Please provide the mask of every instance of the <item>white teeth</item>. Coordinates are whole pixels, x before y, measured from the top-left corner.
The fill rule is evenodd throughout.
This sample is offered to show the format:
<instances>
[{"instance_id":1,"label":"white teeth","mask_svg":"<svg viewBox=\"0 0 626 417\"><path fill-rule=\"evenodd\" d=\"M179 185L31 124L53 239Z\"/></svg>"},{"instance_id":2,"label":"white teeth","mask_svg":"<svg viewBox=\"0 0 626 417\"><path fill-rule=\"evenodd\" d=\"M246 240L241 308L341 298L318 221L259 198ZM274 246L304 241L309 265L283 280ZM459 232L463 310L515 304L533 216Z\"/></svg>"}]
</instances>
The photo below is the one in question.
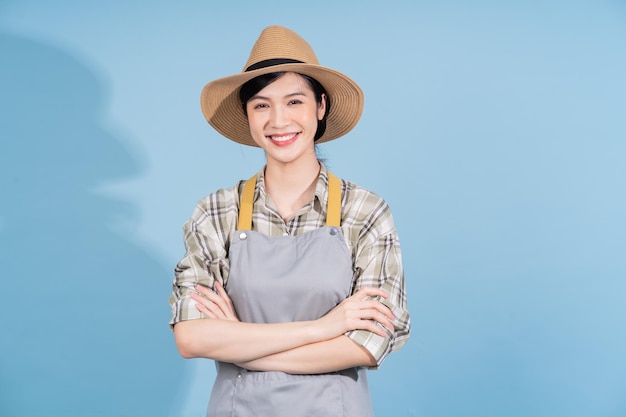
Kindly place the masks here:
<instances>
[{"instance_id":1,"label":"white teeth","mask_svg":"<svg viewBox=\"0 0 626 417\"><path fill-rule=\"evenodd\" d=\"M287 135L273 136L269 136L273 141L280 142L286 141L290 140L296 136L295 132L294 134Z\"/></svg>"}]
</instances>

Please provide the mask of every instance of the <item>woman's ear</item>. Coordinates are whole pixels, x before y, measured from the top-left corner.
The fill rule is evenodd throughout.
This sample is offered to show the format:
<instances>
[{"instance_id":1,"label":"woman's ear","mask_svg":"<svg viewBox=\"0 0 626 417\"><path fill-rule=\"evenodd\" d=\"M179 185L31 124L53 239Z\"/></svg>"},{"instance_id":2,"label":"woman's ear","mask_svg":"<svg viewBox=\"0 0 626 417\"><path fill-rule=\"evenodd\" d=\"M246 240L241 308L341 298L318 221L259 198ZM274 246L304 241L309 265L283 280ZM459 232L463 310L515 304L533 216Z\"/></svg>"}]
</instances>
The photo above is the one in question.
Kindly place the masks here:
<instances>
[{"instance_id":1,"label":"woman's ear","mask_svg":"<svg viewBox=\"0 0 626 417\"><path fill-rule=\"evenodd\" d=\"M318 112L317 116L318 120L322 120L324 118L326 111L326 94L322 94L320 103L319 104L318 108Z\"/></svg>"}]
</instances>

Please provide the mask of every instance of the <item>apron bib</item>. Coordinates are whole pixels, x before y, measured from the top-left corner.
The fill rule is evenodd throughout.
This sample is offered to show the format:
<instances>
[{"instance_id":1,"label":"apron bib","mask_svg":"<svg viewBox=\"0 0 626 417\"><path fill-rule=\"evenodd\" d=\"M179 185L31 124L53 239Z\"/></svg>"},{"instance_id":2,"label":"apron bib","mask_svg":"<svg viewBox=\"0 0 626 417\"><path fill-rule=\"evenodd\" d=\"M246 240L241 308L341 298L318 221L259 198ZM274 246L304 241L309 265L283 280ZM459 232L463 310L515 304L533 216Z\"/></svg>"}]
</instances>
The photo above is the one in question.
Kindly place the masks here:
<instances>
[{"instance_id":1,"label":"apron bib","mask_svg":"<svg viewBox=\"0 0 626 417\"><path fill-rule=\"evenodd\" d=\"M353 274L351 256L340 228L340 214L341 196L339 180L329 173L329 193L326 226L297 236L271 237L251 230L252 207L256 176L247 181L242 197L238 229L232 237L229 251L230 273L226 286L227 291L237 309L239 319L244 322L271 323L313 320L321 317L350 295ZM217 375L209 403L207 417L329 417L333 416L354 417L373 416L365 368L354 368L332 373L313 375L294 375L281 372L262 372L248 371L233 364L216 361Z\"/></svg>"}]
</instances>

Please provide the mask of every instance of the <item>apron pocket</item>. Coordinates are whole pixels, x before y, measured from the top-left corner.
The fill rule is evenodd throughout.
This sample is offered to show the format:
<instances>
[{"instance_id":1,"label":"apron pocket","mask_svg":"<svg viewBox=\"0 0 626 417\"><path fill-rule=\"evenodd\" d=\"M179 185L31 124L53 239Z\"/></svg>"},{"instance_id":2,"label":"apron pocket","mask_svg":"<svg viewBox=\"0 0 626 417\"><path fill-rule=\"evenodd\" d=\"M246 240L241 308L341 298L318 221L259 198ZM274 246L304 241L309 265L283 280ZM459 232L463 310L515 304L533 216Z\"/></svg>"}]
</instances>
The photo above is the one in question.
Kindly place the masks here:
<instances>
[{"instance_id":1,"label":"apron pocket","mask_svg":"<svg viewBox=\"0 0 626 417\"><path fill-rule=\"evenodd\" d=\"M233 402L233 417L338 417L343 416L343 405L341 384L339 380L344 376L337 374L309 375L291 375L278 372L246 372L242 378L235 383Z\"/></svg>"}]
</instances>

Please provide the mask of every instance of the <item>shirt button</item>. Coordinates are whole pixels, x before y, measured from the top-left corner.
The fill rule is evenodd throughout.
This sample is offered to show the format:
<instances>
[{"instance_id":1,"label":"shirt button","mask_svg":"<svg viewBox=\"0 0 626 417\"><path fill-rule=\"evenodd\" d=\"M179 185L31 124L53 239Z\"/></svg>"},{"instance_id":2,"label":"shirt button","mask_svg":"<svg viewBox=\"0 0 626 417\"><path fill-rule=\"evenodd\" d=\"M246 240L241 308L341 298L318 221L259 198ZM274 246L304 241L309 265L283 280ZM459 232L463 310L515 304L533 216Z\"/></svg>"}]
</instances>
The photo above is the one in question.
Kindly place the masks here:
<instances>
[{"instance_id":1,"label":"shirt button","mask_svg":"<svg viewBox=\"0 0 626 417\"><path fill-rule=\"evenodd\" d=\"M242 376L241 372L240 374L239 372L237 375L237 378L241 378Z\"/></svg>"},{"instance_id":2,"label":"shirt button","mask_svg":"<svg viewBox=\"0 0 626 417\"><path fill-rule=\"evenodd\" d=\"M334 236L335 234L336 236L337 232L336 228L331 228L330 230L330 234Z\"/></svg>"},{"instance_id":3,"label":"shirt button","mask_svg":"<svg viewBox=\"0 0 626 417\"><path fill-rule=\"evenodd\" d=\"M239 236L240 240L245 240L247 238L247 234L245 232L241 232Z\"/></svg>"}]
</instances>

